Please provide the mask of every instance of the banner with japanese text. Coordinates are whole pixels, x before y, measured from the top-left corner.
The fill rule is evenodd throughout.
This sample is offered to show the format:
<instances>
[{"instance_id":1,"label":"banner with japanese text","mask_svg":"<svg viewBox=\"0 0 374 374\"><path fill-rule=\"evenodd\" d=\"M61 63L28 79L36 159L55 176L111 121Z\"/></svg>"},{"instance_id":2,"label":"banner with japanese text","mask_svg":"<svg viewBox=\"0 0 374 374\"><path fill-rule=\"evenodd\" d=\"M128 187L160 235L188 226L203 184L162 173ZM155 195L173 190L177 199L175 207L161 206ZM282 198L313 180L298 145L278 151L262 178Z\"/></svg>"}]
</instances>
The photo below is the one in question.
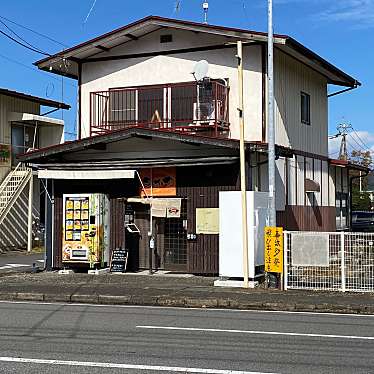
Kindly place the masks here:
<instances>
[{"instance_id":1,"label":"banner with japanese text","mask_svg":"<svg viewBox=\"0 0 374 374\"><path fill-rule=\"evenodd\" d=\"M271 227L267 226L264 231L265 237L265 272L283 273L283 227Z\"/></svg>"}]
</instances>

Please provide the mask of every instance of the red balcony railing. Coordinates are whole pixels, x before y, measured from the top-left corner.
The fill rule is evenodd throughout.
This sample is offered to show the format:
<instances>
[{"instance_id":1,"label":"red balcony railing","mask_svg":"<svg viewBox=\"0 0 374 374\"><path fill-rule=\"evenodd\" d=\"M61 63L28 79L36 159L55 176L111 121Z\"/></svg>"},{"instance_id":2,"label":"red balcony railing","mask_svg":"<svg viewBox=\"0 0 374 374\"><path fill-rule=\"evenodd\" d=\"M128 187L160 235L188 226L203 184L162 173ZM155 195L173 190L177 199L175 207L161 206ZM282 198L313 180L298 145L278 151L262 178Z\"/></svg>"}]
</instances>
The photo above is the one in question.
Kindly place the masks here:
<instances>
[{"instance_id":1,"label":"red balcony railing","mask_svg":"<svg viewBox=\"0 0 374 374\"><path fill-rule=\"evenodd\" d=\"M142 127L170 131L206 131L210 134L217 136L220 132L229 130L229 116L228 95L229 89L225 83L207 79L199 83L195 82L110 89L106 91L92 92L90 99L90 128L91 136L130 127Z\"/></svg>"}]
</instances>

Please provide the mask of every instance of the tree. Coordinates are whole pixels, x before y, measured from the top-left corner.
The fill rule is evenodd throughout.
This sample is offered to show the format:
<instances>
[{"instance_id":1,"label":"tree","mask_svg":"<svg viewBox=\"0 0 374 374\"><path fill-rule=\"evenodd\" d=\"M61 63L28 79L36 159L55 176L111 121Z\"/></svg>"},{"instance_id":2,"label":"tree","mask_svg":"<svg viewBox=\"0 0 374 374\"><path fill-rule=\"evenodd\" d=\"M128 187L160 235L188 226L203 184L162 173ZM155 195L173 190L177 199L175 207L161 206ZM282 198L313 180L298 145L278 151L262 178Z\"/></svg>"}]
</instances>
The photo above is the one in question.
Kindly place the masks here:
<instances>
[{"instance_id":1,"label":"tree","mask_svg":"<svg viewBox=\"0 0 374 374\"><path fill-rule=\"evenodd\" d=\"M357 178L353 179L352 184L352 210L371 210L371 205L370 195L368 191L368 176L363 176L362 178ZM350 162L357 165L362 166L366 168L371 168L373 162L371 154L371 151L357 151L353 150L349 158ZM357 170L356 174L358 177L361 173ZM360 184L360 179L362 180ZM370 171L369 176L371 172Z\"/></svg>"}]
</instances>

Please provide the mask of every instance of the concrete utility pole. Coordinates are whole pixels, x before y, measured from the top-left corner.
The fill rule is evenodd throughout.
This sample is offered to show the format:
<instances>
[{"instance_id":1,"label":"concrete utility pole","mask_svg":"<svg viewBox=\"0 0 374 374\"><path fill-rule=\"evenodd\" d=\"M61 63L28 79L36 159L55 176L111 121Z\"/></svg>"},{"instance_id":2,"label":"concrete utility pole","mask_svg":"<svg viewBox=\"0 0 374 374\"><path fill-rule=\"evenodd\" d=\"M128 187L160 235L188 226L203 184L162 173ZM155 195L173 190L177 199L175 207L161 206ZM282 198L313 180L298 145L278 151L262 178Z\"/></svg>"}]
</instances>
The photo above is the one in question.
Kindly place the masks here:
<instances>
[{"instance_id":1,"label":"concrete utility pole","mask_svg":"<svg viewBox=\"0 0 374 374\"><path fill-rule=\"evenodd\" d=\"M274 114L274 85L273 62L273 18L272 20L273 7L272 0L268 0L268 168L269 190L269 198L268 221L268 226L276 226L276 218L275 195L275 137Z\"/></svg>"},{"instance_id":2,"label":"concrete utility pole","mask_svg":"<svg viewBox=\"0 0 374 374\"><path fill-rule=\"evenodd\" d=\"M248 257L248 238L247 215L246 183L246 172L245 149L244 109L243 88L243 61L242 42L238 40L237 45L238 73L239 101L239 105L238 109L239 113L240 135L240 168L241 190L242 214L242 229L243 251L243 268L244 288L248 288L249 286L248 278L249 274Z\"/></svg>"},{"instance_id":3,"label":"concrete utility pole","mask_svg":"<svg viewBox=\"0 0 374 374\"><path fill-rule=\"evenodd\" d=\"M338 132L338 136L342 136L342 139L340 147L339 158L341 160L346 160L348 159L347 144L346 138L348 134L348 130L353 128L351 124L339 124L337 127L339 134Z\"/></svg>"}]
</instances>

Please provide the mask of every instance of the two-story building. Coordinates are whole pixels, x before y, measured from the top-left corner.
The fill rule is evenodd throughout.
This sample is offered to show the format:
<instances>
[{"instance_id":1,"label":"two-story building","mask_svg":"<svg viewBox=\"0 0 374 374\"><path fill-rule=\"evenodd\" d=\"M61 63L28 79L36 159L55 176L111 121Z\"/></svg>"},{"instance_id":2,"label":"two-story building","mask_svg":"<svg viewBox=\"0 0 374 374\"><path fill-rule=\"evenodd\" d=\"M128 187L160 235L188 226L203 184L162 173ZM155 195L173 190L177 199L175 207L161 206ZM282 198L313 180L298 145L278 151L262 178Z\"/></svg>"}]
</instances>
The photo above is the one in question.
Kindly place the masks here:
<instances>
[{"instance_id":1,"label":"two-story building","mask_svg":"<svg viewBox=\"0 0 374 374\"><path fill-rule=\"evenodd\" d=\"M21 158L39 170L46 180L53 202L49 214L49 267L62 268L62 217L64 193L103 192L109 194L111 200L110 249L123 245L130 248L130 261L134 269L148 267L148 233L151 224L147 205L141 203L145 192L156 198L172 198L177 200L181 210L177 218L156 214L152 224L157 239L153 262L158 268L206 274L218 274L218 232L198 233L196 215L198 208L219 208L218 192L240 189L239 170L239 148L238 83L236 41L243 41L244 81L244 111L248 190L267 191L267 33L150 16L36 62L40 69L77 79L79 90L79 140L29 153ZM287 35L275 35L275 110L277 155L276 196L277 220L285 229L331 231L348 227L349 185L351 164L328 158L328 85L336 85L345 88L356 88L360 83ZM193 73L200 60L209 62L209 69L204 80L196 81ZM125 233L125 223L134 222L141 232L136 238Z\"/></svg>"},{"instance_id":2,"label":"two-story building","mask_svg":"<svg viewBox=\"0 0 374 374\"><path fill-rule=\"evenodd\" d=\"M32 174L32 170L19 163L16 157L33 149L43 148L55 144L62 143L64 138L64 120L52 118L47 114L61 109L70 109L69 105L52 100L34 96L8 89L0 88L0 249L27 247L28 241L28 225L40 221L40 213L44 211L44 198L40 199L40 195L44 196L37 176Z\"/></svg>"}]
</instances>

